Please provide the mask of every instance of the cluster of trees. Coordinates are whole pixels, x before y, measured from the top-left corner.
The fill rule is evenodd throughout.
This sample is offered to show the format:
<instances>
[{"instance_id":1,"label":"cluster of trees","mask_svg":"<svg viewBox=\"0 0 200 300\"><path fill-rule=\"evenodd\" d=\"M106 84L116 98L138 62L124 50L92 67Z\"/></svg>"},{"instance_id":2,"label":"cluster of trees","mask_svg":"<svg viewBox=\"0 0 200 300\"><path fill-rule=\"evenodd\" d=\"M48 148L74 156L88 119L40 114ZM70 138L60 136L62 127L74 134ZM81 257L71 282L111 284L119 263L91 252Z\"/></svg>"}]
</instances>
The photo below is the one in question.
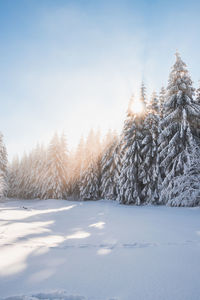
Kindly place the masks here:
<instances>
[{"instance_id":1,"label":"cluster of trees","mask_svg":"<svg viewBox=\"0 0 200 300\"><path fill-rule=\"evenodd\" d=\"M66 142L64 134L60 137L56 134L55 134L49 145L48 149L45 149L43 146L37 145L35 149L28 155L24 154L24 155L20 161L16 156L9 168L8 196L27 199L32 198L53 198L57 199L66 197L68 185L67 179L68 175L68 158L66 148Z\"/></svg>"},{"instance_id":2,"label":"cluster of trees","mask_svg":"<svg viewBox=\"0 0 200 300\"><path fill-rule=\"evenodd\" d=\"M165 204L173 206L192 206L200 204L200 151L200 99L199 95L200 89L197 90L196 95L189 75L185 64L178 53L176 53L176 61L172 68L169 78L167 89L162 88L158 98L154 92L149 102L146 98L144 86L142 88L140 100L144 108L142 113L134 113L134 110L128 110L127 117L124 126L122 137L123 141L122 152L122 166L119 178L119 189L118 198L119 202L129 204L139 204L143 203L160 204Z\"/></svg>"},{"instance_id":3,"label":"cluster of trees","mask_svg":"<svg viewBox=\"0 0 200 300\"><path fill-rule=\"evenodd\" d=\"M53 137L48 147L38 145L27 155L25 153L20 161L17 155L8 168L8 179L7 183L8 187L7 193L8 197L25 198L23 199L38 198L45 199L50 198L61 199L65 199L71 196L76 198L80 197L83 199L98 199L101 195L100 189L101 181L101 161L104 150L107 149L108 144L113 144L114 140L118 141L116 132L109 131L103 141L101 141L100 132L95 132L91 130L86 141L82 137L79 143L76 150L70 153L67 149L66 139L64 133L60 136L56 133Z\"/></svg>"},{"instance_id":4,"label":"cluster of trees","mask_svg":"<svg viewBox=\"0 0 200 300\"><path fill-rule=\"evenodd\" d=\"M117 139L117 134L111 131L109 131L103 141L101 141L100 132L95 132L91 130L86 141L82 137L75 151L69 152L67 149L66 139L64 133L60 136L56 133L50 142L48 147L38 145L28 155L24 154L21 160L16 156L13 160L8 169L8 186L9 188L7 192L8 197L25 198L23 199L38 198L45 199L49 198L60 199L66 199L69 197L87 199L98 199L101 195L100 189L101 181L101 164L102 154L107 147L107 145L113 143L114 139Z\"/></svg>"},{"instance_id":5,"label":"cluster of trees","mask_svg":"<svg viewBox=\"0 0 200 300\"><path fill-rule=\"evenodd\" d=\"M97 199L101 198L117 200L123 204L165 204L173 206L193 206L200 205L200 88L195 91L185 64L178 53L176 53L176 61L172 68L167 88L162 88L159 95L154 92L151 97L147 98L144 84L142 84L139 100L131 96L122 132L120 136L115 132L109 131L102 141L99 132L91 131L86 141L82 137L76 150L72 152L68 152L64 133L61 137L55 134L48 147L38 146L28 155L24 155L21 160L16 157L6 170L7 160L5 146L0 135L0 174L1 196L4 190L9 197L26 198L45 198L65 199L71 197L84 200Z\"/></svg>"}]
</instances>

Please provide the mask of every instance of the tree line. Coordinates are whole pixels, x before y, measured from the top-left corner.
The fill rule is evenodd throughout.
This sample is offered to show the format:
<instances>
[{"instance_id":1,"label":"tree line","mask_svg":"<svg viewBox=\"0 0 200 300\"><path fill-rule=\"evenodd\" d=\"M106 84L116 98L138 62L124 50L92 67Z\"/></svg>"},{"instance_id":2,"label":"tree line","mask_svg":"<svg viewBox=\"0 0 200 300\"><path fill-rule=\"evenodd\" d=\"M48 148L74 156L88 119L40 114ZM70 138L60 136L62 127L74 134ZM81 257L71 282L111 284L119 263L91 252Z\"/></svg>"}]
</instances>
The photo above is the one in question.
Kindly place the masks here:
<instances>
[{"instance_id":1,"label":"tree line","mask_svg":"<svg viewBox=\"0 0 200 300\"><path fill-rule=\"evenodd\" d=\"M163 86L158 96L154 91L150 99L146 96L146 86L142 83L139 99L133 96L130 99L123 128L120 135L110 129L102 141L99 131L95 132L91 130L86 140L81 139L75 151L68 152L65 135L54 135L48 147L38 145L28 155L24 155L20 160L16 156L12 163L8 164L6 151L2 135L0 135L0 196L29 199L39 198L95 200L102 198L116 200L123 204L133 204L137 205L150 204L164 204L174 206L195 206L200 204L200 100L200 88L195 91L193 84L185 64L178 53L176 53L176 60L171 70L166 90Z\"/></svg>"}]
</instances>

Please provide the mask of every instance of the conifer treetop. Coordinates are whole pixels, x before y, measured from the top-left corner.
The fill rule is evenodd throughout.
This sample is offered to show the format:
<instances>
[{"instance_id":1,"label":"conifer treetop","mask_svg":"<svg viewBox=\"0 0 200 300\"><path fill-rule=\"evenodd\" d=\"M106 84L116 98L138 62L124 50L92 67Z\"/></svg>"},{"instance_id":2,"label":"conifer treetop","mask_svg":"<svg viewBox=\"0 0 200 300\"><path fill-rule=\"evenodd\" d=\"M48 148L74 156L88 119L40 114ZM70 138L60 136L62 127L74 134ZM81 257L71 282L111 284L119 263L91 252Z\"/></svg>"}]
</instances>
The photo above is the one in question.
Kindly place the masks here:
<instances>
[{"instance_id":1,"label":"conifer treetop","mask_svg":"<svg viewBox=\"0 0 200 300\"><path fill-rule=\"evenodd\" d=\"M190 98L192 98L194 94L194 89L192 86L192 81L190 77L187 69L187 65L185 64L181 58L180 54L176 51L176 59L175 63L172 68L169 78L167 90L168 90L168 97L172 95L176 95L180 98L181 98L183 93L184 93Z\"/></svg>"},{"instance_id":2,"label":"conifer treetop","mask_svg":"<svg viewBox=\"0 0 200 300\"><path fill-rule=\"evenodd\" d=\"M146 88L144 82L145 81L142 81L140 91L140 99L145 102L146 96Z\"/></svg>"}]
</instances>

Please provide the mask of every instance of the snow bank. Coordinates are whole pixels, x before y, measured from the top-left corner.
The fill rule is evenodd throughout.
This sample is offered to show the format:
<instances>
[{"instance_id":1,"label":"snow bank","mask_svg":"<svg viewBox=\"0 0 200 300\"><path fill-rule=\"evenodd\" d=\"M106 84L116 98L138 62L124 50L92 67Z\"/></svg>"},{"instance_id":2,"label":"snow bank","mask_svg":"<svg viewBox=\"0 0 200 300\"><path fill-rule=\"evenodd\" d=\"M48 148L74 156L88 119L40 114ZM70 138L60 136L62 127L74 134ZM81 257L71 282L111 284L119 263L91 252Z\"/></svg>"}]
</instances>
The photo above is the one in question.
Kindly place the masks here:
<instances>
[{"instance_id":1,"label":"snow bank","mask_svg":"<svg viewBox=\"0 0 200 300\"><path fill-rule=\"evenodd\" d=\"M25 300L51 299L64 300L109 300L113 299L122 300L172 300L199 300L200 290L199 280L200 260L200 208L176 208L156 206L137 207L133 206L123 206L113 201L103 201L78 202L59 200L17 200L0 203L0 299Z\"/></svg>"}]
</instances>

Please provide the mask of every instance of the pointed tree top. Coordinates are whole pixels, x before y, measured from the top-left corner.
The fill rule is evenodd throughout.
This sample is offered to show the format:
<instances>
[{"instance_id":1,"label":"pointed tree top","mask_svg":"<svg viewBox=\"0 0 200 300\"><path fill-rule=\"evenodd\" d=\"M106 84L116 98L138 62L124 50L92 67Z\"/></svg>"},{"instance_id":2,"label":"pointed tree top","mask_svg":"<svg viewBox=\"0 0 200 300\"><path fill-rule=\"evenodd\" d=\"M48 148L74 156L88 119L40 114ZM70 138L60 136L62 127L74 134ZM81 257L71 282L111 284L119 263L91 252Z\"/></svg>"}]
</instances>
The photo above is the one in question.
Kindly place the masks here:
<instances>
[{"instance_id":1,"label":"pointed tree top","mask_svg":"<svg viewBox=\"0 0 200 300\"><path fill-rule=\"evenodd\" d=\"M176 50L176 54L175 52L176 59L179 59L180 58L180 54L177 48Z\"/></svg>"},{"instance_id":2,"label":"pointed tree top","mask_svg":"<svg viewBox=\"0 0 200 300\"><path fill-rule=\"evenodd\" d=\"M142 81L140 91L140 100L145 103L146 97L146 88L144 82L145 81Z\"/></svg>"}]
</instances>

